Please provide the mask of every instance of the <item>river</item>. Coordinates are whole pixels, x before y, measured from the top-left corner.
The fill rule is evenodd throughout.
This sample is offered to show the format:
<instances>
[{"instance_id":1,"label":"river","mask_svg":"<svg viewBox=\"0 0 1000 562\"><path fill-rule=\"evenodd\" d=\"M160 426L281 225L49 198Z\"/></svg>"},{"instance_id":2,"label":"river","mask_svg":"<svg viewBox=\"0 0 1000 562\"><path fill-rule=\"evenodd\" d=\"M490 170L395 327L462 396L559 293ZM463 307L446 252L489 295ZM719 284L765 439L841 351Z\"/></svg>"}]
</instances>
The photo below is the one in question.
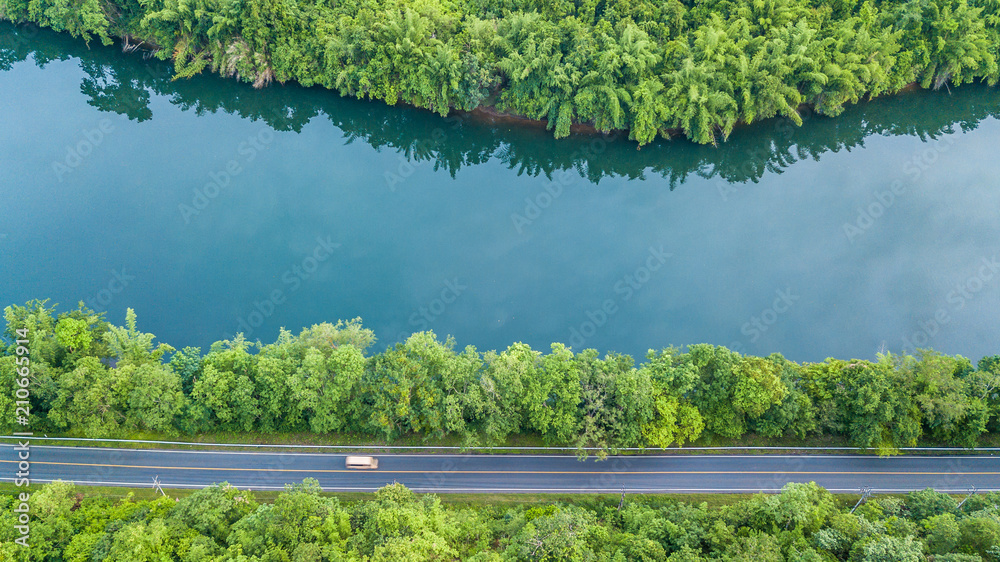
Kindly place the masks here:
<instances>
[{"instance_id":1,"label":"river","mask_svg":"<svg viewBox=\"0 0 1000 562\"><path fill-rule=\"evenodd\" d=\"M377 351L412 332L426 329L456 338L457 348L501 349L519 340L546 352L551 342L643 357L648 349L707 342L761 356L778 352L798 362L830 357L872 359L880 349L897 352L923 346L973 358L999 353L1000 281L1000 89L974 85L937 92L916 91L863 103L834 118L806 115L802 128L780 118L740 128L718 148L665 139L639 149L623 135L578 134L558 141L538 126L462 114L443 118L423 110L339 97L319 88L277 85L261 90L211 75L172 82L167 64L48 31L1 25L0 34L0 191L5 205L0 227L0 302L7 304L48 297L64 310L82 300L122 324L127 306L136 309L141 329L176 347L209 345L242 330L250 340L274 341L281 326L296 332L314 323L359 317L378 335Z\"/></svg>"}]
</instances>

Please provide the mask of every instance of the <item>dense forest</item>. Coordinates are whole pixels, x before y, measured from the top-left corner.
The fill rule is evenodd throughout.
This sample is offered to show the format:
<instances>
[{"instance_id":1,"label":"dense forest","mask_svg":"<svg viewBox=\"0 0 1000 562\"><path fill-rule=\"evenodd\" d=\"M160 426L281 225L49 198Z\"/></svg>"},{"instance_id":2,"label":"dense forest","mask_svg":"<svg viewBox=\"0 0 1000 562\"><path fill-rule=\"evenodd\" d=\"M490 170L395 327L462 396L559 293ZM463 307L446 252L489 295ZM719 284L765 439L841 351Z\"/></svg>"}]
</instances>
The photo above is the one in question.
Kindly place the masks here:
<instances>
[{"instance_id":1,"label":"dense forest","mask_svg":"<svg viewBox=\"0 0 1000 562\"><path fill-rule=\"evenodd\" d=\"M820 115L834 115L863 98L897 92L911 83L933 89L980 80L994 85L1000 77L1000 0L903 0L874 2L798 0L708 1L528 0L369 0L354 2L251 0L0 0L0 19L34 23L107 44L120 37L124 50L152 50L158 58L171 60L178 79L207 70L263 86L273 81L322 86L350 96L408 103L443 114L485 106L547 122L558 138L568 135L572 123L589 124L601 131L622 130L641 144L682 131L699 144L726 139L736 125L780 115L800 124L803 103Z\"/></svg>"},{"instance_id":2,"label":"dense forest","mask_svg":"<svg viewBox=\"0 0 1000 562\"><path fill-rule=\"evenodd\" d=\"M632 357L611 353L601 357L595 349L572 350L556 342L546 354L518 342L501 351L456 350L454 340L440 341L433 332L420 332L380 353L366 354L376 338L356 320L308 327L296 335L283 329L274 344L250 343L240 336L213 344L207 354L194 347L177 350L138 330L135 313L128 309L126 327L114 326L84 306L60 314L44 300L5 308L7 345L0 347L0 431L14 431L16 387L30 388L31 430L99 437L122 436L137 431L176 435L215 431L244 432L351 432L387 440L413 435L433 441L447 437L469 446L497 446L518 435L536 435L549 445L599 449L601 456L625 447L667 447L697 440L738 439L751 435L799 440L816 435L842 437L852 444L888 454L922 441L973 448L985 434L1000 431L1000 356L984 357L975 366L966 358L921 349L914 355L882 354L874 361L829 359L821 363L798 364L775 354L768 357L745 356L723 347L704 344L651 351L638 367Z\"/></svg>"},{"instance_id":3,"label":"dense forest","mask_svg":"<svg viewBox=\"0 0 1000 562\"><path fill-rule=\"evenodd\" d=\"M381 488L370 500L348 501L322 494L315 479L289 486L270 503L259 503L252 492L221 483L177 499L135 500L131 495L117 502L79 493L70 482L49 483L31 495L32 520L29 549L15 544L17 499L0 493L0 561L119 562L290 562L350 561L381 562L473 561L632 562L723 560L729 562L979 562L1000 560L1000 493L970 496L961 501L929 489L900 496L875 497L853 509L813 483L786 485L778 495L759 495L717 508L658 497L590 498L572 502L509 506L448 505L435 495L417 495L398 483Z\"/></svg>"}]
</instances>

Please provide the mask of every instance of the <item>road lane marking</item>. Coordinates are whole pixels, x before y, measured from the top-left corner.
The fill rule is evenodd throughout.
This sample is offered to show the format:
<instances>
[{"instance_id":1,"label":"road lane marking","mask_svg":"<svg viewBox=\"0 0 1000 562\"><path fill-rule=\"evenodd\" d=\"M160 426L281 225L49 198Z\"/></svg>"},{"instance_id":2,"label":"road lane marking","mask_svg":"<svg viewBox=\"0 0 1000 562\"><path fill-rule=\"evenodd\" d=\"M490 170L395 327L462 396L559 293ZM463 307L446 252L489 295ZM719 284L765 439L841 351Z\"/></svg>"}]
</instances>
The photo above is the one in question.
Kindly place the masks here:
<instances>
[{"instance_id":1,"label":"road lane marking","mask_svg":"<svg viewBox=\"0 0 1000 562\"><path fill-rule=\"evenodd\" d=\"M492 470L378 470L370 473L375 474L553 474L576 475L601 474L656 475L738 475L743 474L766 475L772 474L835 475L1000 475L1000 472L937 472L915 471L514 471ZM359 474L365 471L342 469L301 469L267 468L215 467L188 467L166 466L124 465L90 463L49 462L37 461L31 465L47 465L166 470L244 471L257 472L322 473L344 473ZM0 460L0 463L17 464L15 460Z\"/></svg>"}]
</instances>

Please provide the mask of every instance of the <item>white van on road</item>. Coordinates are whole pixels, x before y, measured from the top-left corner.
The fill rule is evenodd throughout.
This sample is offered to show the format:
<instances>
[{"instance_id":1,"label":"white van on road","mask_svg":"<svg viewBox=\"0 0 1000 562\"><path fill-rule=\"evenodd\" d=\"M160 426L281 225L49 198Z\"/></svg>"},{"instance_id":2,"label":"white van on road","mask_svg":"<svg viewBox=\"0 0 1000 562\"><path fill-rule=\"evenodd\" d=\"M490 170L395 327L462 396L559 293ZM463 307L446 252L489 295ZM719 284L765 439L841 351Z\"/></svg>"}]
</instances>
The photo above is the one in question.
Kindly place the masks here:
<instances>
[{"instance_id":1,"label":"white van on road","mask_svg":"<svg viewBox=\"0 0 1000 562\"><path fill-rule=\"evenodd\" d=\"M378 461L376 458L368 456L348 456L346 459L346 469L371 469L373 470L378 468Z\"/></svg>"}]
</instances>

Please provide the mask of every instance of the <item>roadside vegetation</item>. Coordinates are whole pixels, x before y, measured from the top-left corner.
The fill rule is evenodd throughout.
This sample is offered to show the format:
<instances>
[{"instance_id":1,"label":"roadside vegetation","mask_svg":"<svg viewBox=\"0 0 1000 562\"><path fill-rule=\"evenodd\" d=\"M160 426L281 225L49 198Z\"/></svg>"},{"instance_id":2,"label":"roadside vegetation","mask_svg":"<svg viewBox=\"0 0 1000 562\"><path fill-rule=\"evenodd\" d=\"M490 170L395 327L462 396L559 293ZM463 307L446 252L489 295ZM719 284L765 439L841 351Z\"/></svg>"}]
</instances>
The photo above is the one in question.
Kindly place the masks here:
<instances>
[{"instance_id":1,"label":"roadside vegetation","mask_svg":"<svg viewBox=\"0 0 1000 562\"><path fill-rule=\"evenodd\" d=\"M106 439L144 431L183 436L215 431L250 434L285 432L350 433L380 440L446 440L468 446L498 445L523 435L551 446L600 448L602 456L623 447L663 447L685 444L703 437L737 440L756 437L781 438L785 445L825 436L890 454L921 439L969 449L1000 431L1000 356L985 357L975 366L966 358L921 349L915 356L882 354L875 361L830 359L820 363L797 364L777 354L766 357L745 356L720 346L703 344L652 351L638 366L632 357L611 353L602 357L593 349L574 351L556 342L546 354L518 342L501 351L456 350L453 339L442 342L431 332L420 332L380 353L368 354L376 339L358 320L309 327L296 335L284 329L273 344L251 343L241 337L214 343L206 354L196 348L175 349L138 329L135 313L128 309L126 327L113 326L81 304L77 310L58 312L42 300L4 309L7 345L0 349L0 431L17 431L14 397L19 354L30 354L30 429L37 434L48 431ZM28 333L28 346L13 345L18 333Z\"/></svg>"},{"instance_id":2,"label":"roadside vegetation","mask_svg":"<svg viewBox=\"0 0 1000 562\"><path fill-rule=\"evenodd\" d=\"M582 506L617 505L621 500L621 493L537 493L515 492L509 493L487 492L441 492L436 494L444 505L456 508L480 508L486 505L505 507L529 507L538 505L575 503ZM90 497L101 497L113 500L122 500L130 497L134 500L155 500L165 495L176 500L182 499L203 488L145 488L109 486L80 485L75 487L77 498L81 500ZM626 496L627 501L651 504L667 500L695 504L705 504L710 508L719 508L750 499L754 493L717 493L711 492L689 493L651 494L629 492ZM376 499L375 492L320 491L319 496L335 497L346 504ZM253 495L257 502L271 504L284 492L280 489L253 489ZM838 506L850 508L856 504L861 497L858 493L832 493ZM12 482L0 482L0 495L17 495L22 491ZM904 498L903 494L878 494L883 497ZM968 494L950 494L960 501ZM46 484L38 484L34 491L40 491Z\"/></svg>"},{"instance_id":3,"label":"roadside vegetation","mask_svg":"<svg viewBox=\"0 0 1000 562\"><path fill-rule=\"evenodd\" d=\"M597 0L371 0L350 2L251 0L0 0L0 19L32 23L107 44L120 37L126 50L148 49L174 65L177 79L208 71L261 86L290 81L333 89L346 96L407 103L446 115L454 109L469 110L482 106L545 121L558 138L567 136L573 123L588 124L601 131L624 130L641 145L681 131L697 143L714 143L727 137L736 125L781 115L801 124L800 109L805 103L822 115L838 115L845 106L865 98L894 93L913 83L934 89L977 81L995 84L1000 76L1000 0L901 0L878 2L797 0L711 1Z\"/></svg>"},{"instance_id":4,"label":"roadside vegetation","mask_svg":"<svg viewBox=\"0 0 1000 562\"><path fill-rule=\"evenodd\" d=\"M759 494L716 508L662 496L582 497L573 502L545 502L538 504L447 503L435 495L417 495L400 484L387 485L366 499L353 501L321 492L316 480L308 479L260 502L253 492L222 483L175 498L138 499L131 495L115 500L103 495L86 495L69 482L49 483L31 495L32 520L29 549L15 543L17 498L0 492L0 560L18 561L125 562L178 560L183 562L322 561L593 561L694 562L705 560L772 562L796 561L915 562L979 562L996 560L1000 549L1000 495L996 492L959 499L927 489L901 497L881 496L869 499L856 508L812 483L786 485L778 495Z\"/></svg>"}]
</instances>

